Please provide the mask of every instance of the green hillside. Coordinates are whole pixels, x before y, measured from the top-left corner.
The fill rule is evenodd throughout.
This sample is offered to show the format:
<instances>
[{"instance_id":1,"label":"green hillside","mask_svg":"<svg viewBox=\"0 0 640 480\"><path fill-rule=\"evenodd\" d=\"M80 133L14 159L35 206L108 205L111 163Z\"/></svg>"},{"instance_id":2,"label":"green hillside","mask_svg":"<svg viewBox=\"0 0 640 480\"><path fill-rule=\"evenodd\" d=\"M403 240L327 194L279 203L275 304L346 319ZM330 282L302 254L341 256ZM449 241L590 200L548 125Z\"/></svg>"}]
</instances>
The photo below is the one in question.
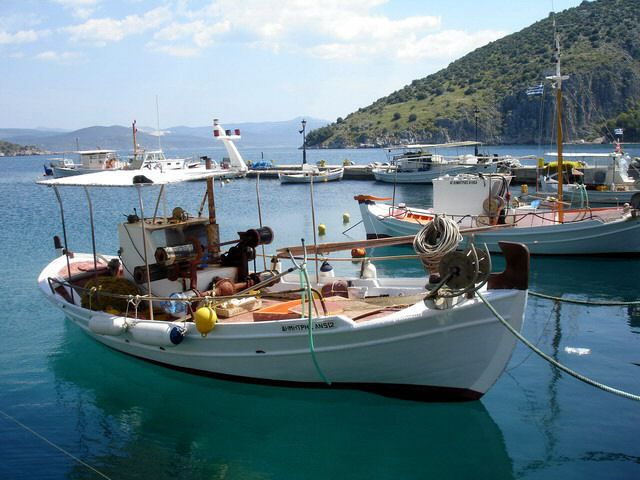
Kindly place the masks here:
<instances>
[{"instance_id":1,"label":"green hillside","mask_svg":"<svg viewBox=\"0 0 640 480\"><path fill-rule=\"evenodd\" d=\"M554 92L545 76L553 72L553 24L551 16L520 31L478 49L450 64L447 68L421 79L325 127L310 132L307 138L308 145L337 148L367 144L385 145L410 142L438 142L473 139L475 135L475 119L474 108L478 109L478 138L486 143L546 143L553 136ZM561 41L563 73L571 76L564 84L565 135L568 141L593 141L601 137L609 137L612 127L624 127L626 141L640 141L640 0L597 0L554 14ZM544 82L545 88L543 96L526 96L526 89Z\"/></svg>"},{"instance_id":2,"label":"green hillside","mask_svg":"<svg viewBox=\"0 0 640 480\"><path fill-rule=\"evenodd\" d=\"M0 141L0 156L15 156L26 155L39 154L44 152L33 145L24 146L4 141Z\"/></svg>"}]
</instances>

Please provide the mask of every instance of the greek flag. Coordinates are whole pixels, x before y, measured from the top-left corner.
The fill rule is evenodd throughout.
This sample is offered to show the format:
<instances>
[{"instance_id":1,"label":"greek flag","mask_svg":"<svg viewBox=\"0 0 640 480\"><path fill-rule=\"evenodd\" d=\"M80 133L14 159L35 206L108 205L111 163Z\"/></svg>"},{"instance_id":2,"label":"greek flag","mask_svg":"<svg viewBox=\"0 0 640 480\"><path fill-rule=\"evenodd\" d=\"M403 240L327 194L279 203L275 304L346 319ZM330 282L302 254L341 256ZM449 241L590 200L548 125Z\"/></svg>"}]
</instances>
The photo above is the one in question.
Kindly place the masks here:
<instances>
[{"instance_id":1,"label":"greek flag","mask_svg":"<svg viewBox=\"0 0 640 480\"><path fill-rule=\"evenodd\" d=\"M622 136L623 134L623 129L621 128L618 128L614 129L614 135L618 136Z\"/></svg>"},{"instance_id":2,"label":"greek flag","mask_svg":"<svg viewBox=\"0 0 640 480\"><path fill-rule=\"evenodd\" d=\"M541 83L537 85L526 89L526 95L531 96L538 95L542 95L544 92L544 84Z\"/></svg>"}]
</instances>

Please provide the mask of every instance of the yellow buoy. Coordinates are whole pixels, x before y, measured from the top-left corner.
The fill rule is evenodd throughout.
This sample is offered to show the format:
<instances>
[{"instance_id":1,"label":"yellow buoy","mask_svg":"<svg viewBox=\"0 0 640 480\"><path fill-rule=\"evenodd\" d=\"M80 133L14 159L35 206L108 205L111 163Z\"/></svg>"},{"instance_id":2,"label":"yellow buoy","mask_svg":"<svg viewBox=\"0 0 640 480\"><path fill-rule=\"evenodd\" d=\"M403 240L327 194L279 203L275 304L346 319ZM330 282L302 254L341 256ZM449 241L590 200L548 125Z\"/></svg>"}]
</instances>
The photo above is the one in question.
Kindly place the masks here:
<instances>
[{"instance_id":1,"label":"yellow buoy","mask_svg":"<svg viewBox=\"0 0 640 480\"><path fill-rule=\"evenodd\" d=\"M214 308L210 306L205 306L197 309L194 316L195 320L196 327L203 337L204 337L214 329L217 319L217 315Z\"/></svg>"},{"instance_id":2,"label":"yellow buoy","mask_svg":"<svg viewBox=\"0 0 640 480\"><path fill-rule=\"evenodd\" d=\"M326 234L326 226L323 224L319 224L318 227L318 232L321 236Z\"/></svg>"},{"instance_id":3,"label":"yellow buoy","mask_svg":"<svg viewBox=\"0 0 640 480\"><path fill-rule=\"evenodd\" d=\"M345 212L342 217L343 221L345 224L350 222L350 214Z\"/></svg>"},{"instance_id":4,"label":"yellow buoy","mask_svg":"<svg viewBox=\"0 0 640 480\"><path fill-rule=\"evenodd\" d=\"M528 185L526 184L522 184L521 187L521 193L524 194L528 194Z\"/></svg>"}]
</instances>

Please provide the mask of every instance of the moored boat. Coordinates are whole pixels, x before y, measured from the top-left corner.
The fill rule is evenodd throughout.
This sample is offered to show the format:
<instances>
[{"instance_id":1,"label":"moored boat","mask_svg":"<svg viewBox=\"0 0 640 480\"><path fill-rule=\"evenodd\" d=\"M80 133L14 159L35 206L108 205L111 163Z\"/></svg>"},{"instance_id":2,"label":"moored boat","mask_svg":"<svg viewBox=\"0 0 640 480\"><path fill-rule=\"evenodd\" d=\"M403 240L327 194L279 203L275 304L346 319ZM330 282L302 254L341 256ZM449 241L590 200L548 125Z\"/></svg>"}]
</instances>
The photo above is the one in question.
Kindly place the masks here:
<instances>
[{"instance_id":1,"label":"moored boat","mask_svg":"<svg viewBox=\"0 0 640 480\"><path fill-rule=\"evenodd\" d=\"M475 260L468 264L449 250L456 268L442 267L442 282L425 287L426 278L379 278L368 269L353 277L309 277L305 261L298 263L293 256L330 251L330 246L284 248L277 253L284 262L288 257L294 265L284 270L251 271L256 246L270 244L274 234L267 226L239 232L236 240L220 242L213 198L213 174L206 179L209 214L190 215L178 207L168 215L145 215L142 192L159 186L159 206L169 184L180 181L178 174L168 177L152 170L144 175L123 171L38 182L54 189L81 187L90 192L95 188L128 186L138 191L140 210L118 225L119 255L70 253L67 243L57 242L61 255L44 268L37 281L43 294L73 322L96 340L121 352L176 369L240 381L280 385L362 389L392 396L422 400L467 400L480 398L502 374L515 345L516 340L477 296L482 295L514 329L521 330L527 297L528 254L522 246L506 244L507 274L490 273L486 256L471 248ZM224 253L221 247L234 245ZM460 277L460 267L467 273Z\"/></svg>"},{"instance_id":2,"label":"moored boat","mask_svg":"<svg viewBox=\"0 0 640 480\"><path fill-rule=\"evenodd\" d=\"M637 200L636 209L640 204L640 181L630 176L629 171L632 161L629 155L625 155L618 143L616 151L609 153L563 153L564 158L578 159L584 166L598 167L584 170L591 173L590 178L586 178L585 174L576 175L578 178L582 177L581 181L563 182L562 188L565 199L573 204L584 203L619 205L632 202L634 195ZM558 189L557 173L548 173L540 178L541 191L545 193L555 193ZM590 170L595 170L593 174Z\"/></svg>"},{"instance_id":3,"label":"moored boat","mask_svg":"<svg viewBox=\"0 0 640 480\"><path fill-rule=\"evenodd\" d=\"M368 239L415 235L423 226L439 215L445 215L459 223L462 233L467 237L473 235L478 244L487 246L490 252L499 252L499 241L519 242L527 245L531 254L558 255L615 254L640 254L640 211L630 206L591 208L564 208L561 213L558 202L547 203L537 199L529 204L522 204L515 198L511 199L507 188L499 187L503 182L509 182L510 177L465 175L445 176L433 181L434 208L417 208L401 204L386 203L391 198L379 198L366 195L359 195L355 197L358 202L366 234Z\"/></svg>"},{"instance_id":4,"label":"moored boat","mask_svg":"<svg viewBox=\"0 0 640 480\"><path fill-rule=\"evenodd\" d=\"M84 150L76 152L79 158L79 163L75 163L71 160L66 158L61 159L57 159L50 164L55 178L70 176L126 168L128 162L121 160L118 156L116 150L100 149L94 150Z\"/></svg>"},{"instance_id":5,"label":"moored boat","mask_svg":"<svg viewBox=\"0 0 640 480\"><path fill-rule=\"evenodd\" d=\"M432 222L439 215L447 215L460 224L464 233L475 236L475 241L487 245L489 251L496 252L500 241L513 241L527 245L531 254L562 255L614 254L640 254L640 195L631 198L629 203L621 206L602 208L565 208L563 182L562 82L569 77L561 75L560 43L556 32L555 39L555 73L546 79L553 81L556 94L557 138L557 197L548 205L541 207L541 199L522 205L511 200L508 188L495 187L492 176L443 176L434 182L434 207L430 209L409 208L403 205L377 203L380 199L364 195L355 197L358 202L368 238L413 235L426 223Z\"/></svg>"},{"instance_id":6,"label":"moored boat","mask_svg":"<svg viewBox=\"0 0 640 480\"><path fill-rule=\"evenodd\" d=\"M300 170L282 171L278 173L278 177L281 183L317 183L340 180L343 178L344 168L340 167L334 168L319 168L313 165L304 164Z\"/></svg>"},{"instance_id":7,"label":"moored boat","mask_svg":"<svg viewBox=\"0 0 640 480\"><path fill-rule=\"evenodd\" d=\"M452 142L443 144L407 145L388 150L390 159L387 165L376 165L372 170L375 179L382 182L393 183L409 183L422 184L431 183L434 179L446 174L451 175L462 173L496 173L500 164L497 159L469 154L452 157L434 153L440 149L447 149L474 146L480 145L478 142L468 141L466 142Z\"/></svg>"}]
</instances>

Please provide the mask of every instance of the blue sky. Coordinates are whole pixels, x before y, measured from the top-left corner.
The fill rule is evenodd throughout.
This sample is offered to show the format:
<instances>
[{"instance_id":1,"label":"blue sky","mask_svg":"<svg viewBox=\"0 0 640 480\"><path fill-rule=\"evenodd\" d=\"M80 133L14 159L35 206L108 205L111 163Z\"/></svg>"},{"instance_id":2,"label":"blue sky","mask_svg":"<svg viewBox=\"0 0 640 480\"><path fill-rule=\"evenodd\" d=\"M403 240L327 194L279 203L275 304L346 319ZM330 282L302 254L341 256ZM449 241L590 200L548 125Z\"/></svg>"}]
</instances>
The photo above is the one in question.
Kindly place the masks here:
<instances>
[{"instance_id":1,"label":"blue sky","mask_svg":"<svg viewBox=\"0 0 640 480\"><path fill-rule=\"evenodd\" d=\"M134 118L141 125L156 126L156 96L158 100L160 127L209 125L215 116L225 123L287 120L301 115L333 120L369 104L417 79L435 72L474 49L545 18L552 9L559 11L578 5L581 0L463 0L459 1L403 0L180 0L154 1L134 0L0 0L0 128L29 128L42 127L72 129L95 125L129 125Z\"/></svg>"}]
</instances>

